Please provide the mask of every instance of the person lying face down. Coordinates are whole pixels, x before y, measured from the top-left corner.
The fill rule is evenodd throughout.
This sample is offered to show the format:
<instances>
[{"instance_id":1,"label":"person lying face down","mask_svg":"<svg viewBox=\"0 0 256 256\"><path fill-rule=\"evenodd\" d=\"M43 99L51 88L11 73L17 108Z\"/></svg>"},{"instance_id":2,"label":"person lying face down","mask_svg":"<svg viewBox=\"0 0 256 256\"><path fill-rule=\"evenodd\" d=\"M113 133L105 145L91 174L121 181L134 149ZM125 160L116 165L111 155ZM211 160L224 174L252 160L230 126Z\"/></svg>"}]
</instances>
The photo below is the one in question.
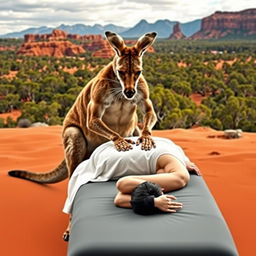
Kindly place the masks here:
<instances>
[{"instance_id":1,"label":"person lying face down","mask_svg":"<svg viewBox=\"0 0 256 256\"><path fill-rule=\"evenodd\" d=\"M194 171L199 175L199 171L195 164L190 161L181 148L170 140L165 138L153 137L157 147L147 151L141 150L139 146L133 146L133 149L125 152L121 152L117 151L112 142L107 142L96 148L91 157L78 165L69 181L68 190L68 196L63 211L66 213L72 213L73 200L80 186L89 182L101 182L111 180L118 180L116 184L119 191L114 201L117 206L126 207L130 207L131 194L137 185L146 181L149 181L160 185L164 193L184 187L189 180L189 175L188 171ZM174 200L168 196L165 195L166 201ZM129 139L136 141L138 137L129 137Z\"/></svg>"},{"instance_id":2,"label":"person lying face down","mask_svg":"<svg viewBox=\"0 0 256 256\"><path fill-rule=\"evenodd\" d=\"M181 148L170 140L165 138L153 137L157 147L147 151L143 150L138 146L134 145L132 150L121 152L117 151L111 141L103 144L96 148L90 158L84 161L77 166L69 181L68 188L68 195L64 207L63 212L68 214L72 213L73 202L76 194L80 186L89 182L101 182L111 180L117 180L116 185L119 191L114 200L115 205L121 207L126 207L131 208L131 194L138 185L147 181L155 183L159 185L164 193L184 187L189 180L189 175L188 171L194 171L198 174L200 174L198 169L195 164L192 164ZM177 199L174 196L162 194L154 199L154 206L160 210L166 212L174 212L183 205L173 200ZM63 237L66 242L68 239L69 231L69 225ZM139 137L129 137L129 139L136 141Z\"/></svg>"},{"instance_id":3,"label":"person lying face down","mask_svg":"<svg viewBox=\"0 0 256 256\"><path fill-rule=\"evenodd\" d=\"M175 203L176 197L172 195L165 194L162 192L167 192L182 188L187 185L190 177L189 175L189 171L194 171L197 175L201 175L197 166L186 157L183 151L179 146L172 144L172 149L169 153L164 149L159 148L159 156L156 160L156 169L155 174L149 175L133 175L120 178L115 185L119 191L114 200L115 205L119 207L129 208L133 208L135 213L146 215L156 213L160 211L172 213L182 208L182 203L176 202Z\"/></svg>"}]
</instances>

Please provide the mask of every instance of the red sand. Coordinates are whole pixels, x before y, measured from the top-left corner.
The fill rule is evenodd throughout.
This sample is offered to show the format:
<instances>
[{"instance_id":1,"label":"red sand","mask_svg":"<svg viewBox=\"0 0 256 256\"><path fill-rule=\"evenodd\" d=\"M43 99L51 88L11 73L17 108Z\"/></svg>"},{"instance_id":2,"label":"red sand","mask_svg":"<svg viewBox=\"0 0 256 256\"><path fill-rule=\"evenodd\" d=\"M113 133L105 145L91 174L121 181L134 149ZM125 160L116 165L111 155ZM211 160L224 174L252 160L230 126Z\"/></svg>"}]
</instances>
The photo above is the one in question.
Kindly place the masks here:
<instances>
[{"instance_id":1,"label":"red sand","mask_svg":"<svg viewBox=\"0 0 256 256\"><path fill-rule=\"evenodd\" d=\"M0 118L3 118L5 120L9 117L10 117L14 120L16 121L21 115L22 114L20 110L13 110L12 112L2 113L0 114Z\"/></svg>"},{"instance_id":2,"label":"red sand","mask_svg":"<svg viewBox=\"0 0 256 256\"><path fill-rule=\"evenodd\" d=\"M0 129L0 171L1 225L2 231L1 240L1 255L15 256L20 255L54 256L59 255L66 255L67 244L61 240L62 233L66 226L68 218L62 211L66 195L67 181L51 185L41 185L7 176L7 170L14 169L28 169L36 171L47 171L56 166L63 158L63 153L61 137L61 126L20 129ZM221 133L208 128L197 128L188 130L179 129L164 131L155 131L153 135L167 137L173 139L177 144L181 145L190 158L200 167L204 177L220 208L228 224L241 256L251 255L256 249L254 232L256 228L255 215L256 206L254 202L256 197L256 133L245 133L241 139L227 140L219 138L208 138L209 135L220 135ZM216 151L220 154L210 154Z\"/></svg>"},{"instance_id":3,"label":"red sand","mask_svg":"<svg viewBox=\"0 0 256 256\"><path fill-rule=\"evenodd\" d=\"M198 106L200 105L203 99L207 98L207 96L202 96L202 95L198 93L194 93L190 95L191 100Z\"/></svg>"}]
</instances>

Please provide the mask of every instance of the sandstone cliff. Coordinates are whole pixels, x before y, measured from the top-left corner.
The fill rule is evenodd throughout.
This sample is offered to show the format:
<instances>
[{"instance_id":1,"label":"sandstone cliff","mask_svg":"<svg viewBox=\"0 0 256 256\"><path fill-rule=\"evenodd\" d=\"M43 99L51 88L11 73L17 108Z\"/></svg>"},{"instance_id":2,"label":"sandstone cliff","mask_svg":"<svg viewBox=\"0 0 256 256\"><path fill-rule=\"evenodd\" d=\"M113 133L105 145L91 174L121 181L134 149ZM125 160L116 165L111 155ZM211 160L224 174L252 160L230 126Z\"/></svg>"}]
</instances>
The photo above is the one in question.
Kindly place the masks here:
<instances>
[{"instance_id":1,"label":"sandstone cliff","mask_svg":"<svg viewBox=\"0 0 256 256\"><path fill-rule=\"evenodd\" d=\"M108 42L100 35L86 35L68 34L61 30L54 30L49 34L26 34L24 37L25 42L18 51L18 54L22 54L28 56L50 56L59 57L68 56L72 56L83 53L87 50L92 52L94 57L108 58L112 58L115 54ZM74 44L68 41L70 39L79 41L79 45ZM155 52L154 48L152 46L148 48L148 52ZM137 41L126 41L127 44L135 44Z\"/></svg>"},{"instance_id":2,"label":"sandstone cliff","mask_svg":"<svg viewBox=\"0 0 256 256\"><path fill-rule=\"evenodd\" d=\"M90 41L84 44L84 48L87 50L92 51L93 53L92 55L95 57L108 58L112 58L115 54L108 42L106 40L100 39L101 40L96 40Z\"/></svg>"},{"instance_id":3,"label":"sandstone cliff","mask_svg":"<svg viewBox=\"0 0 256 256\"><path fill-rule=\"evenodd\" d=\"M180 26L180 23L177 22L174 26L173 29L173 31L169 38L169 39L173 40L184 39L187 37L182 33Z\"/></svg>"},{"instance_id":4,"label":"sandstone cliff","mask_svg":"<svg viewBox=\"0 0 256 256\"><path fill-rule=\"evenodd\" d=\"M81 41L96 40L101 40L103 36L99 35L84 35L72 34L68 34L64 31L56 29L55 29L49 34L28 34L24 35L24 41L27 42L46 41L54 41L72 39Z\"/></svg>"},{"instance_id":5,"label":"sandstone cliff","mask_svg":"<svg viewBox=\"0 0 256 256\"><path fill-rule=\"evenodd\" d=\"M221 38L232 35L245 36L256 35L256 9L249 9L244 11L236 12L215 12L214 14L207 17L202 20L201 29L189 38L193 39L202 39Z\"/></svg>"},{"instance_id":6,"label":"sandstone cliff","mask_svg":"<svg viewBox=\"0 0 256 256\"><path fill-rule=\"evenodd\" d=\"M86 52L85 51L81 46L70 43L72 42L66 41L50 41L48 42L30 42L24 43L18 51L17 54L20 54L28 56L51 56L55 57L72 56L79 54Z\"/></svg>"},{"instance_id":7,"label":"sandstone cliff","mask_svg":"<svg viewBox=\"0 0 256 256\"><path fill-rule=\"evenodd\" d=\"M15 51L16 47L14 46L1 46L0 44L0 51Z\"/></svg>"}]
</instances>

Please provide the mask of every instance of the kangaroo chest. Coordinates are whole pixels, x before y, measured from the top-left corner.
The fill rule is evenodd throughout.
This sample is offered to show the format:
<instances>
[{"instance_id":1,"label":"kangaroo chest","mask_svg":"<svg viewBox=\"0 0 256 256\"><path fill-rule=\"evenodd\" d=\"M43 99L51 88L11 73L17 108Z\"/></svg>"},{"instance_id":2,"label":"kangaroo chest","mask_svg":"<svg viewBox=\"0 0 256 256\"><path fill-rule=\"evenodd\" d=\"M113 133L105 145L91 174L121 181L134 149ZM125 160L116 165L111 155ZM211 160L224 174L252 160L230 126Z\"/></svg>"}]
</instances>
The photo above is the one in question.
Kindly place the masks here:
<instances>
[{"instance_id":1,"label":"kangaroo chest","mask_svg":"<svg viewBox=\"0 0 256 256\"><path fill-rule=\"evenodd\" d=\"M137 105L136 102L132 101L114 101L107 105L102 119L105 123L113 125L122 125L129 124L132 120L133 122L134 117L136 114Z\"/></svg>"}]
</instances>

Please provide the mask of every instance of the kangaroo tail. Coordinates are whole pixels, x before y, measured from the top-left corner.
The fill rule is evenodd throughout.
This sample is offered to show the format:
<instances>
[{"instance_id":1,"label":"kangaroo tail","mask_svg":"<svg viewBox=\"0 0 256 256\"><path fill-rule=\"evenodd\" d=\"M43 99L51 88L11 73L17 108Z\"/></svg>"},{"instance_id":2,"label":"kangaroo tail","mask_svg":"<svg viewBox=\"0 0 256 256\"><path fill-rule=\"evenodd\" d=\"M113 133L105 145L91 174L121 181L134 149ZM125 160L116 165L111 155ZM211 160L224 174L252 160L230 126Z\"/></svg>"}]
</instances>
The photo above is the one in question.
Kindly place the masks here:
<instances>
[{"instance_id":1,"label":"kangaroo tail","mask_svg":"<svg viewBox=\"0 0 256 256\"><path fill-rule=\"evenodd\" d=\"M68 177L68 172L65 160L63 160L55 169L51 171L46 173L41 173L43 172L38 173L22 170L12 170L7 173L10 175L10 176L19 178L29 180L34 182L47 184L60 182Z\"/></svg>"}]
</instances>

